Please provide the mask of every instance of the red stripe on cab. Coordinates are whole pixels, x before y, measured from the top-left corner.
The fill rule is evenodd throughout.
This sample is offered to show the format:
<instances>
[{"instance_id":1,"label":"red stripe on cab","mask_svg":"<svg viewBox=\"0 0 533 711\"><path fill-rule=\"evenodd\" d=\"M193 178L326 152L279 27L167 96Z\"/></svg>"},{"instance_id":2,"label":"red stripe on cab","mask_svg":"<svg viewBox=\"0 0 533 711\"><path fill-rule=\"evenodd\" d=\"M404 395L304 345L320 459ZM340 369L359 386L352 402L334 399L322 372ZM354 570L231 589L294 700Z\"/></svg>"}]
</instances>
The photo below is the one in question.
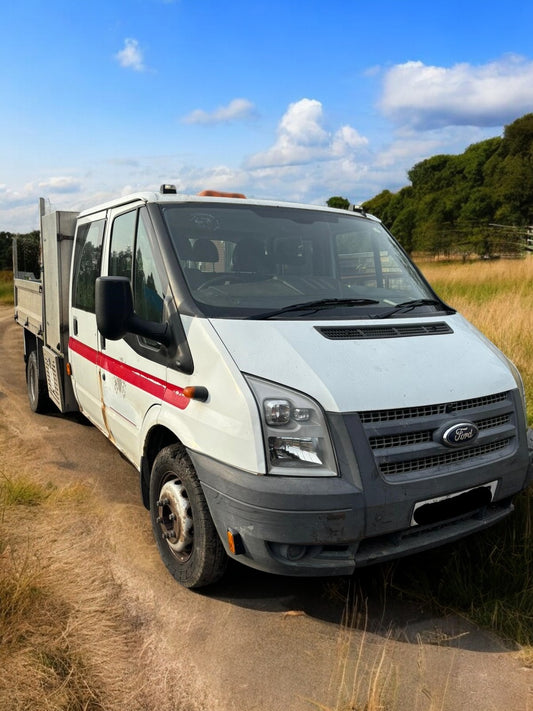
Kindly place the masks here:
<instances>
[{"instance_id":1,"label":"red stripe on cab","mask_svg":"<svg viewBox=\"0 0 533 711\"><path fill-rule=\"evenodd\" d=\"M169 383L139 369L135 368L102 353L71 337L69 341L69 349L73 351L90 362L122 380L162 401L181 409L185 409L191 401L183 393L183 388Z\"/></svg>"}]
</instances>

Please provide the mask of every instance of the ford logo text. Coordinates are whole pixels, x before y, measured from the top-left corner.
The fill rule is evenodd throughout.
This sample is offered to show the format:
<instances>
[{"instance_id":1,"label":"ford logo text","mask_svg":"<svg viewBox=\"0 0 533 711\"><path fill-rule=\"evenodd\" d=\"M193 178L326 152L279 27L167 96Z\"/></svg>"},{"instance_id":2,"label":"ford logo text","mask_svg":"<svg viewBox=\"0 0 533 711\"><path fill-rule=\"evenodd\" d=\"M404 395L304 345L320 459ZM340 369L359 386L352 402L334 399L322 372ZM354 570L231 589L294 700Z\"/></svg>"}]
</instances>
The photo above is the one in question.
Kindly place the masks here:
<instances>
[{"instance_id":1,"label":"ford logo text","mask_svg":"<svg viewBox=\"0 0 533 711\"><path fill-rule=\"evenodd\" d=\"M467 444L473 442L477 438L479 431L477 427L473 423L467 422L462 422L453 425L447 428L442 435L442 441L445 445L455 447Z\"/></svg>"}]
</instances>

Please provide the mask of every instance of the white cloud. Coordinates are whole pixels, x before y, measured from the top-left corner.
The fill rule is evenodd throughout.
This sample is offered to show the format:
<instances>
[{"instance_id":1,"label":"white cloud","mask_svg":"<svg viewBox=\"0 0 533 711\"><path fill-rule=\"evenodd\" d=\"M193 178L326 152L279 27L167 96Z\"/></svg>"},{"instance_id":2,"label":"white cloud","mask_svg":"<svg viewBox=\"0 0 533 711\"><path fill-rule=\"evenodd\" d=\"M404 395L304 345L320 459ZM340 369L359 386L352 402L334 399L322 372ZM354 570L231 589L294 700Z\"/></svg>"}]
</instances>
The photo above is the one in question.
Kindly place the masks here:
<instances>
[{"instance_id":1,"label":"white cloud","mask_svg":"<svg viewBox=\"0 0 533 711\"><path fill-rule=\"evenodd\" d=\"M0 214L3 225L0 229L15 232L27 232L38 228L38 205L39 197L44 196L53 200L58 199L58 209L70 209L73 201L78 200L82 185L81 181L76 178L66 176L45 178L36 182L30 182L12 189L4 185L0 185ZM65 204L66 199L70 202Z\"/></svg>"},{"instance_id":2,"label":"white cloud","mask_svg":"<svg viewBox=\"0 0 533 711\"><path fill-rule=\"evenodd\" d=\"M437 153L460 153L469 145L500 133L500 129L466 126L448 126L421 130L407 122L399 126L386 143L375 147L352 125L329 125L325 107L316 99L305 98L290 104L279 117L277 128L265 150L246 157L235 150L227 161L199 159L192 147L179 154L108 156L104 163L86 163L75 169L68 165L50 167L31 183L16 182L0 185L0 229L25 232L38 226L38 197L42 195L50 198L55 208L63 210L81 210L127 193L148 190L157 191L161 183L175 183L179 193L194 194L203 189L243 192L250 197L322 204L332 195L342 195L355 203L367 200L384 189L396 190L408 184L407 172L415 163Z\"/></svg>"},{"instance_id":3,"label":"white cloud","mask_svg":"<svg viewBox=\"0 0 533 711\"><path fill-rule=\"evenodd\" d=\"M291 104L281 120L278 131L279 136L278 141L279 143L307 145L311 146L316 145L324 145L327 141L327 133L321 125L323 113L321 102L304 98L297 102Z\"/></svg>"},{"instance_id":4,"label":"white cloud","mask_svg":"<svg viewBox=\"0 0 533 711\"><path fill-rule=\"evenodd\" d=\"M367 139L350 126L343 126L334 133L328 132L324 126L323 108L320 101L304 98L290 105L279 123L276 140L272 147L249 158L246 162L247 166L253 168L307 164L316 161L323 161L337 159L350 154L367 144Z\"/></svg>"},{"instance_id":5,"label":"white cloud","mask_svg":"<svg viewBox=\"0 0 533 711\"><path fill-rule=\"evenodd\" d=\"M336 131L331 142L331 151L334 156L343 156L347 153L356 149L359 149L368 144L368 140L364 137L355 129L347 125L345 125Z\"/></svg>"},{"instance_id":6,"label":"white cloud","mask_svg":"<svg viewBox=\"0 0 533 711\"><path fill-rule=\"evenodd\" d=\"M143 53L136 39L126 38L125 40L123 49L118 52L114 56L122 67L133 69L134 71L143 72L146 68L144 62Z\"/></svg>"},{"instance_id":7,"label":"white cloud","mask_svg":"<svg viewBox=\"0 0 533 711\"><path fill-rule=\"evenodd\" d=\"M81 190L81 183L77 178L69 177L51 177L38 183L39 189L54 193L74 193Z\"/></svg>"},{"instance_id":8,"label":"white cloud","mask_svg":"<svg viewBox=\"0 0 533 711\"><path fill-rule=\"evenodd\" d=\"M423 130L447 126L500 126L531 110L533 106L533 62L513 55L485 65L475 66L466 63L454 65L450 68L426 65L419 61L412 61L392 67L385 74L382 97L380 107L384 114L396 123Z\"/></svg>"},{"instance_id":9,"label":"white cloud","mask_svg":"<svg viewBox=\"0 0 533 711\"><path fill-rule=\"evenodd\" d=\"M195 110L183 118L183 122L189 124L201 124L208 125L231 122L251 118L255 116L255 107L253 103L244 98L235 98L228 105L219 107L210 113L200 109Z\"/></svg>"}]
</instances>

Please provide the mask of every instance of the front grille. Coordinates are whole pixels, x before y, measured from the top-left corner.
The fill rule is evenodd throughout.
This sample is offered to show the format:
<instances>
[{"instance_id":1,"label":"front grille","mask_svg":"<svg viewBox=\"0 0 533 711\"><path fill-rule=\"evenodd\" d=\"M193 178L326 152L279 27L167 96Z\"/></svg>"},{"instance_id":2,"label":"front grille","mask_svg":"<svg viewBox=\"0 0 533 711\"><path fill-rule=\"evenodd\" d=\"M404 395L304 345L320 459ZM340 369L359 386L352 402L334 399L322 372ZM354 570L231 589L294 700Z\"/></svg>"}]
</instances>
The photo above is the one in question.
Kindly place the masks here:
<instances>
[{"instance_id":1,"label":"front grille","mask_svg":"<svg viewBox=\"0 0 533 711\"><path fill-rule=\"evenodd\" d=\"M510 455L516 445L516 416L514 400L511 391L466 400L404 408L368 411L358 413L379 471L384 477L416 477L428 472L445 472L463 462L481 460L488 463L500 457L503 450L508 450ZM475 424L479 432L475 442L452 448L443 443L441 436L446 429L461 422L469 422Z\"/></svg>"},{"instance_id":2,"label":"front grille","mask_svg":"<svg viewBox=\"0 0 533 711\"><path fill-rule=\"evenodd\" d=\"M430 429L429 431L417 432L394 435L388 435L376 437L370 437L369 442L372 449L381 449L395 447L409 446L426 442L431 442L433 438L433 433Z\"/></svg>"},{"instance_id":3,"label":"front grille","mask_svg":"<svg viewBox=\"0 0 533 711\"><path fill-rule=\"evenodd\" d=\"M508 446L510 440L506 439L501 441L459 451L448 451L442 454L406 461L380 465L381 472L386 475L393 475L402 474L408 472L420 471L445 465L448 465L501 450Z\"/></svg>"},{"instance_id":4,"label":"front grille","mask_svg":"<svg viewBox=\"0 0 533 711\"><path fill-rule=\"evenodd\" d=\"M423 431L411 432L401 434L370 437L369 442L372 449L381 449L393 447L398 447L409 446L433 441L433 430L427 430ZM498 427L510 423L510 414L505 414L494 417L488 418L474 422L480 431Z\"/></svg>"},{"instance_id":5,"label":"front grille","mask_svg":"<svg viewBox=\"0 0 533 711\"><path fill-rule=\"evenodd\" d=\"M451 414L469 409L473 409L481 408L505 401L510 394L506 392L462 401L415 407L360 412L359 416L363 424L384 422L415 418L423 418L435 415Z\"/></svg>"},{"instance_id":6,"label":"front grille","mask_svg":"<svg viewBox=\"0 0 533 711\"><path fill-rule=\"evenodd\" d=\"M475 423L479 430L483 430L501 426L510 423L510 414L505 414L507 415L503 415L482 420Z\"/></svg>"}]
</instances>

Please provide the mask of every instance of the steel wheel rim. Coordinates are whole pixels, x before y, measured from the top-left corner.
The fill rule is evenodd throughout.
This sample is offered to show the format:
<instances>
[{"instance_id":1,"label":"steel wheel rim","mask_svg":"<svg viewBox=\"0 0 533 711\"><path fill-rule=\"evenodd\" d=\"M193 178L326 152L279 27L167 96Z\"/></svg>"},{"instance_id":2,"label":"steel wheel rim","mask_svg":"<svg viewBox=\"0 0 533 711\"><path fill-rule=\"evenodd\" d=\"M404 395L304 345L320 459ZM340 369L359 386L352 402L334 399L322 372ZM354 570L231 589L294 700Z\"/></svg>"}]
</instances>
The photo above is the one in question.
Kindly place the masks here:
<instances>
[{"instance_id":1,"label":"steel wheel rim","mask_svg":"<svg viewBox=\"0 0 533 711\"><path fill-rule=\"evenodd\" d=\"M186 488L177 476L166 480L161 489L157 506L157 522L160 528L161 536L166 542L171 553L179 562L184 563L191 557L193 546L193 521L191 505Z\"/></svg>"},{"instance_id":2,"label":"steel wheel rim","mask_svg":"<svg viewBox=\"0 0 533 711\"><path fill-rule=\"evenodd\" d=\"M28 380L29 382L30 396L33 402L36 400L36 394L37 390L36 385L36 370L33 361L30 361L29 366L29 375Z\"/></svg>"}]
</instances>

